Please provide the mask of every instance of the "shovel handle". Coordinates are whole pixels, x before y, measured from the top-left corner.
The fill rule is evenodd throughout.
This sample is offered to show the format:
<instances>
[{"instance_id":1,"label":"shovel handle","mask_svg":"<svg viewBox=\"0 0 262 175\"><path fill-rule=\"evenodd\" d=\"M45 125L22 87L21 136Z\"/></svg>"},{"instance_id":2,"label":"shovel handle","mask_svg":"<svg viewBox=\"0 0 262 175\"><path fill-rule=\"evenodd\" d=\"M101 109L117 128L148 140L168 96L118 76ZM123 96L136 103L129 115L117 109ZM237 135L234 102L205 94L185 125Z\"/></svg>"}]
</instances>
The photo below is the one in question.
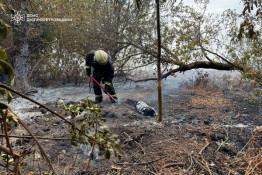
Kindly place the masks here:
<instances>
[{"instance_id":1,"label":"shovel handle","mask_svg":"<svg viewBox=\"0 0 262 175\"><path fill-rule=\"evenodd\" d=\"M115 99L102 87L95 79L91 74L90 77L96 84L100 86L100 87L111 99L115 101Z\"/></svg>"}]
</instances>

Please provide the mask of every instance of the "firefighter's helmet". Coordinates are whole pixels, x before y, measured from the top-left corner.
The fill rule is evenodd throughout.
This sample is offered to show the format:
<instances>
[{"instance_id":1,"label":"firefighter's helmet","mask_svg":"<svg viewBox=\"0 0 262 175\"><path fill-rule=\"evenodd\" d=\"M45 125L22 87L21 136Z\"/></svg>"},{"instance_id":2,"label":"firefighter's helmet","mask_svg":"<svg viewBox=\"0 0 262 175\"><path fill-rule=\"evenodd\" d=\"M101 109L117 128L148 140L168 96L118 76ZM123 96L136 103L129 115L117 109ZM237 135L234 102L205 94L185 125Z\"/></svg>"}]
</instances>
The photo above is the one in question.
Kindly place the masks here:
<instances>
[{"instance_id":1,"label":"firefighter's helmet","mask_svg":"<svg viewBox=\"0 0 262 175\"><path fill-rule=\"evenodd\" d=\"M106 52L102 50L97 50L95 53L95 57L94 58L96 62L102 65L105 65L108 61L108 56Z\"/></svg>"}]
</instances>

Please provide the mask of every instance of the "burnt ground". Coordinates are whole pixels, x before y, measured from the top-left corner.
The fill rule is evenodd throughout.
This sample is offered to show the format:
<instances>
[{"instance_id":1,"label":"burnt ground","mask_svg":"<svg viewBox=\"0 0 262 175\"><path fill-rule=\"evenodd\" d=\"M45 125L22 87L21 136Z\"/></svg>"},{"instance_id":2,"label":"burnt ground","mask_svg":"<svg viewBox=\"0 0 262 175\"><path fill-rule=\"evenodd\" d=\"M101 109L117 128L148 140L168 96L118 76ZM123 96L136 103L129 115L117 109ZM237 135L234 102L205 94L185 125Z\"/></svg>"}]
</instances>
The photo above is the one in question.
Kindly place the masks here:
<instances>
[{"instance_id":1,"label":"burnt ground","mask_svg":"<svg viewBox=\"0 0 262 175\"><path fill-rule=\"evenodd\" d=\"M195 88L183 88L163 97L163 121L159 123L156 117L146 117L139 114L135 108L134 104L134 100L126 99L117 104L112 104L107 101L100 104L101 108L105 111L103 116L108 119L104 126L109 128L111 132L119 135L120 143L121 147L120 152L123 157L119 160L113 156L108 160L104 159L103 152L98 151L96 156L88 170L88 174L129 174L140 175L151 174L244 174L259 174L262 170L261 155L262 137L261 132L262 120L261 116L262 108L261 102L247 99L247 95L241 92L234 91L222 92L218 90L211 90L208 88L199 87ZM41 111L41 115L29 118L25 120L27 124L36 136L52 138L56 138L57 140L38 139L49 156L57 174L84 174L88 160L89 151L90 149L83 146L77 147L72 146L69 140L68 126L62 121L44 109L36 107L28 111ZM39 150L32 139L22 139L12 138L12 142L15 149L20 151L25 150L31 154L24 158L22 170L24 175L31 171L37 174L43 174L50 171ZM23 129L12 131L12 135L28 135ZM57 112L61 112L60 108L54 103L45 104ZM151 101L148 105L156 107L158 101Z\"/></svg>"}]
</instances>

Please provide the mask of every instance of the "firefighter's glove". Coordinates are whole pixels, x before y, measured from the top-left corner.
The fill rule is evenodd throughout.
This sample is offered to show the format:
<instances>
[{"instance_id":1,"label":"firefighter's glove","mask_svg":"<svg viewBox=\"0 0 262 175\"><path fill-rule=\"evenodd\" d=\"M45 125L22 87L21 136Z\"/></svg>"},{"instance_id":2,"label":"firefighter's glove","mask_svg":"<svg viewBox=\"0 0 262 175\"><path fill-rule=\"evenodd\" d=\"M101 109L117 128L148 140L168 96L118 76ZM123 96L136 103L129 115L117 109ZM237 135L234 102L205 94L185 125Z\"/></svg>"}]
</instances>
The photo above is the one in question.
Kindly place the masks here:
<instances>
[{"instance_id":1,"label":"firefighter's glove","mask_svg":"<svg viewBox=\"0 0 262 175\"><path fill-rule=\"evenodd\" d=\"M87 70L86 68L86 73L89 77L91 74L91 69L89 68Z\"/></svg>"}]
</instances>

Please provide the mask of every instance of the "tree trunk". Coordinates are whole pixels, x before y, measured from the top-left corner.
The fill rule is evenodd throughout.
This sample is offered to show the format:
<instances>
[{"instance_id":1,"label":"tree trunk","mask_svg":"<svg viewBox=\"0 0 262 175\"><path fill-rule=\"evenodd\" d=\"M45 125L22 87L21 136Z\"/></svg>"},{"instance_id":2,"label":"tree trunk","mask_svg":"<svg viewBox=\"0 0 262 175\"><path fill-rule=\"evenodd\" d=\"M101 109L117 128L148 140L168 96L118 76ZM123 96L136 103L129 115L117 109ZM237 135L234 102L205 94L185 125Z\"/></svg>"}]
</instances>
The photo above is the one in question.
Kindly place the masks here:
<instances>
[{"instance_id":1,"label":"tree trunk","mask_svg":"<svg viewBox=\"0 0 262 175\"><path fill-rule=\"evenodd\" d=\"M158 47L157 60L157 64L158 80L158 104L159 108L158 121L161 122L162 120L162 98L161 81L161 35L160 31L161 33L160 26L160 9L159 0L156 0L157 12L157 29L158 43Z\"/></svg>"},{"instance_id":2,"label":"tree trunk","mask_svg":"<svg viewBox=\"0 0 262 175\"><path fill-rule=\"evenodd\" d=\"M22 20L21 25L13 25L14 47L15 45L15 66L14 64L15 71L15 77L16 75L15 82L15 87L20 90L24 92L29 90L30 86L28 82L28 67L27 65L29 56L29 52L28 33L28 25L26 17L26 14L25 16L25 21L23 21ZM26 7L25 7L23 11L26 12L28 11Z\"/></svg>"}]
</instances>

